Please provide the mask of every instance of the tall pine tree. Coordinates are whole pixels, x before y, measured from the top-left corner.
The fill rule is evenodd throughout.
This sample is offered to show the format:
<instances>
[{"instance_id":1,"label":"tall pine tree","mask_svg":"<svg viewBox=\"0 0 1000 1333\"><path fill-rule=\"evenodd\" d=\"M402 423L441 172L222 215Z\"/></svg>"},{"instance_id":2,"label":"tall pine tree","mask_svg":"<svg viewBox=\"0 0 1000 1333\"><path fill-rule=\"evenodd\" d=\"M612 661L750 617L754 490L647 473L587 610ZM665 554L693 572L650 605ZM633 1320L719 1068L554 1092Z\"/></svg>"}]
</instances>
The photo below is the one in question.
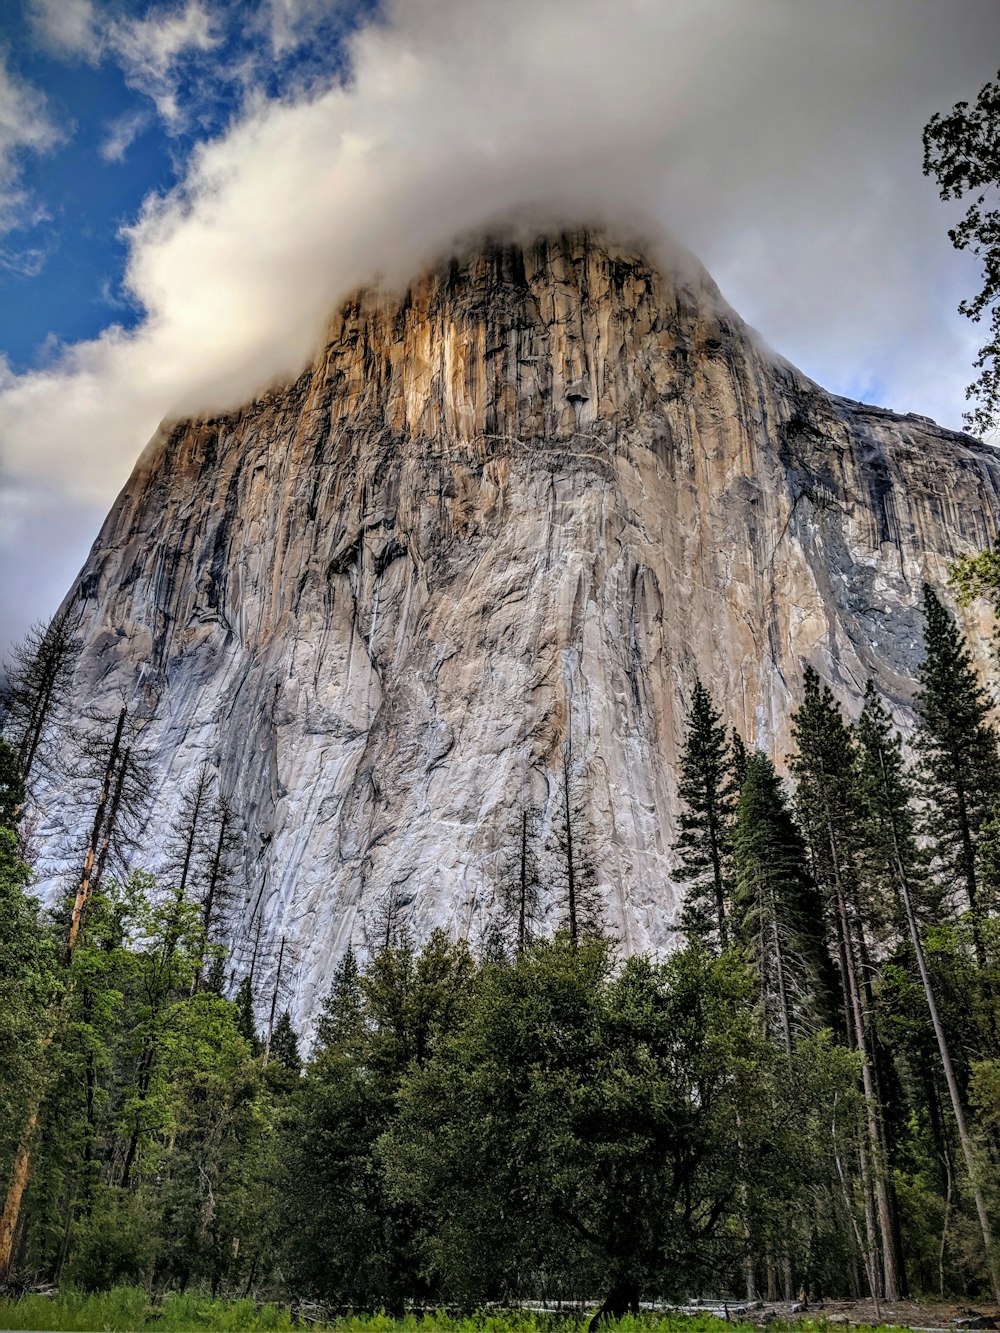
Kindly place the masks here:
<instances>
[{"instance_id":1,"label":"tall pine tree","mask_svg":"<svg viewBox=\"0 0 1000 1333\"><path fill-rule=\"evenodd\" d=\"M890 886L910 946L936 1040L940 1061L971 1186L995 1293L1000 1303L1000 1266L994 1251L992 1228L980 1180L976 1156L946 1034L938 1006L918 924L917 893L922 871L917 841L915 795L902 752L902 742L870 679L866 687L864 708L857 727L859 745L861 810L868 870L871 886Z\"/></svg>"},{"instance_id":2,"label":"tall pine tree","mask_svg":"<svg viewBox=\"0 0 1000 1333\"><path fill-rule=\"evenodd\" d=\"M749 755L746 776L736 810L733 832L733 936L747 952L758 980L765 1024L791 1058L797 1033L814 1028L822 1011L822 943L818 906L807 869L805 849L772 762L760 752Z\"/></svg>"},{"instance_id":3,"label":"tall pine tree","mask_svg":"<svg viewBox=\"0 0 1000 1333\"><path fill-rule=\"evenodd\" d=\"M681 758L678 792L682 805L680 820L681 835L673 847L681 862L676 878L688 887L681 917L681 929L711 947L724 950L728 943L729 884L732 829L738 791L732 747L710 694L698 678L695 683L690 710L687 715L685 740Z\"/></svg>"},{"instance_id":4,"label":"tall pine tree","mask_svg":"<svg viewBox=\"0 0 1000 1333\"><path fill-rule=\"evenodd\" d=\"M924 585L924 603L926 656L918 671L920 688L915 701L921 725L916 737L921 784L927 807L923 831L934 848L936 867L946 893L963 892L968 905L978 966L987 966L977 854L981 836L1000 797L1000 757L997 734L987 719L992 704L978 680L970 651L957 624L929 585Z\"/></svg>"},{"instance_id":5,"label":"tall pine tree","mask_svg":"<svg viewBox=\"0 0 1000 1333\"><path fill-rule=\"evenodd\" d=\"M876 1225L882 1259L883 1295L890 1300L898 1299L904 1275L898 1239L873 1034L870 1029L870 951L860 902L861 842L857 811L858 759L854 738L831 693L811 667L805 667L803 703L793 716L793 732L799 749L790 763L797 780L796 806L809 846L813 873L834 925L847 1027L860 1058L868 1137L861 1159L870 1247L874 1250ZM878 1216L871 1216L868 1185L872 1188Z\"/></svg>"}]
</instances>

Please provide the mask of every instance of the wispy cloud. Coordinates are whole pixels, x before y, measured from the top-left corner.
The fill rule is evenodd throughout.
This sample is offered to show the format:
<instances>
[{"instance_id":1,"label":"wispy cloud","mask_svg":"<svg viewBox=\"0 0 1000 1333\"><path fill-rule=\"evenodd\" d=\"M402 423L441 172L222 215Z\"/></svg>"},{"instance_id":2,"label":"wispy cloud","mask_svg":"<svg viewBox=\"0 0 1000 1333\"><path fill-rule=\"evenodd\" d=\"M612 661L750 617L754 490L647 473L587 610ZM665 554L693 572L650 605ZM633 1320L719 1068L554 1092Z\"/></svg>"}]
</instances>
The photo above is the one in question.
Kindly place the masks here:
<instances>
[{"instance_id":1,"label":"wispy cloud","mask_svg":"<svg viewBox=\"0 0 1000 1333\"><path fill-rule=\"evenodd\" d=\"M214 14L202 0L190 0L171 6L151 5L142 16L120 17L114 8L97 4L92 0L28 0L28 18L37 40L52 54L65 60L82 59L94 64L109 58L119 66L129 87L151 100L168 129L176 129L184 117L181 91L190 61L213 51L221 42L225 14ZM120 161L131 140L124 136L139 123L137 116L127 116L116 121L101 153L110 161Z\"/></svg>"},{"instance_id":2,"label":"wispy cloud","mask_svg":"<svg viewBox=\"0 0 1000 1333\"><path fill-rule=\"evenodd\" d=\"M64 57L80 57L92 61L100 59L103 44L99 31L96 11L92 0L29 0L26 9L28 19L38 41L52 53Z\"/></svg>"},{"instance_id":3,"label":"wispy cloud","mask_svg":"<svg viewBox=\"0 0 1000 1333\"><path fill-rule=\"evenodd\" d=\"M140 110L120 116L107 124L106 134L99 147L100 156L108 163L122 163L129 148L148 126L151 117L144 111Z\"/></svg>"},{"instance_id":4,"label":"wispy cloud","mask_svg":"<svg viewBox=\"0 0 1000 1333\"><path fill-rule=\"evenodd\" d=\"M107 43L121 67L129 85L153 101L161 118L169 125L175 124L181 116L178 82L182 62L193 54L210 52L222 41L221 29L200 0L188 0L182 9L150 11L145 18L113 22L108 32Z\"/></svg>"},{"instance_id":5,"label":"wispy cloud","mask_svg":"<svg viewBox=\"0 0 1000 1333\"><path fill-rule=\"evenodd\" d=\"M17 77L8 67L0 48L0 233L30 225L45 216L44 209L21 184L21 168L25 153L46 153L63 140L64 132L57 127L50 115L44 93Z\"/></svg>"}]
</instances>

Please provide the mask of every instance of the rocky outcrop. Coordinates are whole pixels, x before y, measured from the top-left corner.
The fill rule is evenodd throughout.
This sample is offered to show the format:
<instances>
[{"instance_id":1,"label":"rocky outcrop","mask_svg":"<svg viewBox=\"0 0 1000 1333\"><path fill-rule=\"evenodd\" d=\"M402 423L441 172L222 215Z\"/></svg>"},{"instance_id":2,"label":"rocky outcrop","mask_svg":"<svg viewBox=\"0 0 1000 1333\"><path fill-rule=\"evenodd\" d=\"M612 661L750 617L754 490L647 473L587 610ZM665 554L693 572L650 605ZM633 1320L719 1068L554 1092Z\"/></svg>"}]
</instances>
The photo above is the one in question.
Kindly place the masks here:
<instances>
[{"instance_id":1,"label":"rocky outcrop","mask_svg":"<svg viewBox=\"0 0 1000 1333\"><path fill-rule=\"evenodd\" d=\"M690 686L699 675L749 742L782 756L804 663L812 663L852 708L870 674L904 713L920 648L920 581L944 582L949 559L995 541L1000 463L992 450L930 422L831 397L760 344L699 270L681 273L590 234L486 244L418 279L401 298L369 293L349 302L331 324L328 343L299 381L230 415L165 428L145 452L113 509L69 598L85 646L76 681L81 698L140 700L163 780L147 845L154 849L185 777L208 758L248 832L246 930L260 913L296 943L295 1011L304 1019L316 1009L338 955L391 894L419 936L435 925L473 934L488 916L522 806L539 809L541 849L557 812L567 745L591 830L607 920L629 949L669 946L679 893L673 881L674 768Z\"/></svg>"}]
</instances>

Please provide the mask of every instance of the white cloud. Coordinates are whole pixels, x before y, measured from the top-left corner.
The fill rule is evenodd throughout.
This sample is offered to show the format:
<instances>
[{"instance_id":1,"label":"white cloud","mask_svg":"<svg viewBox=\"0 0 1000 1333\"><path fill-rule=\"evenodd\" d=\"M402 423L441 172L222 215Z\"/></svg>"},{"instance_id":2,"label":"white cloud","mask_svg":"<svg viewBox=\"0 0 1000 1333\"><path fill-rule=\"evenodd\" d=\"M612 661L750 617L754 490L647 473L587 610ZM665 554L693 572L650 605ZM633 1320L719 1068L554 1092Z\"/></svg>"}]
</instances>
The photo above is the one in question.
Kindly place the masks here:
<instances>
[{"instance_id":1,"label":"white cloud","mask_svg":"<svg viewBox=\"0 0 1000 1333\"><path fill-rule=\"evenodd\" d=\"M190 0L168 7L152 4L141 17L118 17L111 6L97 7L93 0L29 0L27 14L37 39L54 55L65 59L82 58L96 64L108 56L118 64L129 86L151 100L169 129L177 126L183 118L179 88L185 64L191 57L211 52L221 42L221 24L201 0ZM101 149L107 160L120 161L130 142L124 135L140 121L137 115L119 118Z\"/></svg>"},{"instance_id":2,"label":"white cloud","mask_svg":"<svg viewBox=\"0 0 1000 1333\"><path fill-rule=\"evenodd\" d=\"M37 222L46 215L21 184L21 164L24 153L44 153L63 140L63 134L50 117L45 97L41 91L20 79L7 66L0 48L0 233Z\"/></svg>"},{"instance_id":3,"label":"white cloud","mask_svg":"<svg viewBox=\"0 0 1000 1333\"><path fill-rule=\"evenodd\" d=\"M221 36L211 16L199 0L188 0L184 7L166 11L150 10L144 18L120 21L111 24L107 41L121 67L129 85L153 100L160 116L169 124L176 122L180 116L177 82L178 67L182 59L195 52L208 52L220 43Z\"/></svg>"},{"instance_id":4,"label":"white cloud","mask_svg":"<svg viewBox=\"0 0 1000 1333\"><path fill-rule=\"evenodd\" d=\"M517 205L536 205L584 219L642 210L657 217L704 260L734 304L783 352L832 388L868 385L893 407L926 412L958 425L972 341L953 308L973 278L946 239L947 215L920 173L920 129L930 112L979 87L999 46L1000 16L992 0L955 0L946 14L935 0L911 0L905 8L863 0L755 0L507 0L488 9L470 0L396 0L385 20L354 38L351 84L294 100L256 103L224 136L197 149L182 187L149 201L129 232L128 287L148 314L134 333L114 328L0 390L0 424L9 472L23 484L60 488L91 503L106 502L163 416L231 407L268 383L301 369L337 300L378 271L401 280L464 232ZM166 81L178 50L215 40L208 16L190 3L171 28L131 26L133 68ZM155 94L171 115L170 89Z\"/></svg>"},{"instance_id":5,"label":"white cloud","mask_svg":"<svg viewBox=\"0 0 1000 1333\"><path fill-rule=\"evenodd\" d=\"M113 163L120 163L124 161L127 151L149 123L150 118L143 110L124 114L108 123L105 136L99 147L99 153L103 160Z\"/></svg>"},{"instance_id":6,"label":"white cloud","mask_svg":"<svg viewBox=\"0 0 1000 1333\"><path fill-rule=\"evenodd\" d=\"M28 0L27 16L38 40L55 55L66 57L81 56L90 60L97 60L101 53L101 42L93 0Z\"/></svg>"}]
</instances>

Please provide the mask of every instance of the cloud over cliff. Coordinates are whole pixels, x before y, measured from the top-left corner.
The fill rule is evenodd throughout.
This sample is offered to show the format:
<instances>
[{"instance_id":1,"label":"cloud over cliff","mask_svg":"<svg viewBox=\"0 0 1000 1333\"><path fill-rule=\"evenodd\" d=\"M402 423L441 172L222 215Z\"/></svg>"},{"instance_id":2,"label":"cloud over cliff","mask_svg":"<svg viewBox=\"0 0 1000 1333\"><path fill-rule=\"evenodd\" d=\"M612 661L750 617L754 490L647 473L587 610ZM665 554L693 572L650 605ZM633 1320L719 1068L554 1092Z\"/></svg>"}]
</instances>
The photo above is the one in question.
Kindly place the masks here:
<instances>
[{"instance_id":1,"label":"cloud over cliff","mask_svg":"<svg viewBox=\"0 0 1000 1333\"><path fill-rule=\"evenodd\" d=\"M975 278L946 242L947 217L920 171L920 129L930 112L971 91L990 73L1000 39L1000 16L992 0L908 0L904 6L884 0L590 0L393 0L350 40L348 79L279 100L249 93L244 110L225 133L197 148L177 189L150 198L128 229L127 288L146 313L135 330L111 326L97 339L61 348L42 370L0 378L0 437L13 517L43 489L97 505L110 499L160 418L228 407L303 366L336 300L375 275L402 280L461 234L520 204L586 217L641 211L652 215L704 261L730 301L784 353L833 387L957 422L974 339L952 310Z\"/></svg>"}]
</instances>

